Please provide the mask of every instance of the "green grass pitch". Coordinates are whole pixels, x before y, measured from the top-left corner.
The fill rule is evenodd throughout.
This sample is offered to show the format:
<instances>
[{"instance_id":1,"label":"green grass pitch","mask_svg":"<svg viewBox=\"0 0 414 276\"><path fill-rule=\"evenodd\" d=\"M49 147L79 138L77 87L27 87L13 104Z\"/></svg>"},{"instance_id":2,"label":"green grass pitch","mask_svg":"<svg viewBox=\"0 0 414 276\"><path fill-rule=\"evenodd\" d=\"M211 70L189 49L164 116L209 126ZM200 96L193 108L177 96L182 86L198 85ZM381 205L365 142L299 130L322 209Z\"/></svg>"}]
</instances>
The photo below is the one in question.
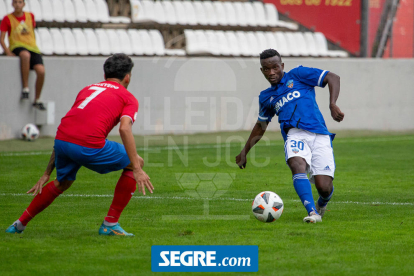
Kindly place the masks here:
<instances>
[{"instance_id":1,"label":"green grass pitch","mask_svg":"<svg viewBox=\"0 0 414 276\"><path fill-rule=\"evenodd\" d=\"M135 234L134 238L98 236L98 229L108 210L120 171L103 176L83 168L79 171L76 182L45 211L32 220L22 235L5 234L4 230L19 217L33 197L25 195L45 170L53 144L53 138L42 138L33 143L18 140L0 141L0 236L0 275L154 275L151 271L151 245L259 245L259 271L255 273L221 273L239 275L414 275L414 133L385 134L381 133L340 132L334 142L336 165L335 193L322 223L312 225L304 224L302 220L306 213L293 188L290 172L284 161L283 143L279 133L267 132L268 142L262 140L255 149L254 156L250 155L246 170L240 170L231 163L241 148L239 138L247 139L249 132L174 136L136 137L138 150L147 162L145 169L155 187L154 194L145 196L136 193L119 220L124 229ZM257 221L251 213L251 204L255 195L264 190L275 191L285 202L284 213L278 221L268 224ZM193 180L182 183L178 182L184 174L191 177L198 176L230 175L234 177L215 186L208 181L196 188ZM216 275L220 273L157 273L163 275ZM196 197L210 195L211 201ZM314 199L318 195L313 187ZM120 141L118 137L110 139Z\"/></svg>"}]
</instances>

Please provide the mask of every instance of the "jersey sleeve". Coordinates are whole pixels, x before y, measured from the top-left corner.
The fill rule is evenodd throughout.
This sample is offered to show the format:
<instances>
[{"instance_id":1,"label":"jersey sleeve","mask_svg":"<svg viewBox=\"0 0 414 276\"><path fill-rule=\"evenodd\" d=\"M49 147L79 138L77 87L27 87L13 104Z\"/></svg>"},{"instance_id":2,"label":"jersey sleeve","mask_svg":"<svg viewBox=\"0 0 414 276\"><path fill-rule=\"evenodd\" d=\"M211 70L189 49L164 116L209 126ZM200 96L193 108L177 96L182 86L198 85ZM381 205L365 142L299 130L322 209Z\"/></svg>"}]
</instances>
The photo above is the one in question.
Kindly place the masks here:
<instances>
[{"instance_id":1,"label":"jersey sleeve","mask_svg":"<svg viewBox=\"0 0 414 276\"><path fill-rule=\"evenodd\" d=\"M35 17L33 13L30 13L32 18L33 26L33 28L36 28L36 24Z\"/></svg>"},{"instance_id":2,"label":"jersey sleeve","mask_svg":"<svg viewBox=\"0 0 414 276\"><path fill-rule=\"evenodd\" d=\"M329 71L316 68L313 68L300 66L290 71L289 73L293 75L302 82L311 86L314 86L325 87L326 83L324 86L323 81L326 75Z\"/></svg>"},{"instance_id":3,"label":"jersey sleeve","mask_svg":"<svg viewBox=\"0 0 414 276\"><path fill-rule=\"evenodd\" d=\"M275 112L274 108L269 108L262 104L259 96L259 113L258 120L260 121L267 122L271 122L271 121L275 114Z\"/></svg>"},{"instance_id":4,"label":"jersey sleeve","mask_svg":"<svg viewBox=\"0 0 414 276\"><path fill-rule=\"evenodd\" d=\"M132 121L132 123L134 123L136 119L137 114L139 105L137 100L130 92L126 99L126 102L123 109L121 114L121 118L124 117L129 117Z\"/></svg>"},{"instance_id":5,"label":"jersey sleeve","mask_svg":"<svg viewBox=\"0 0 414 276\"><path fill-rule=\"evenodd\" d=\"M0 31L3 32L8 32L10 28L10 21L8 17L9 16L4 16L3 20L1 22L0 27Z\"/></svg>"}]
</instances>

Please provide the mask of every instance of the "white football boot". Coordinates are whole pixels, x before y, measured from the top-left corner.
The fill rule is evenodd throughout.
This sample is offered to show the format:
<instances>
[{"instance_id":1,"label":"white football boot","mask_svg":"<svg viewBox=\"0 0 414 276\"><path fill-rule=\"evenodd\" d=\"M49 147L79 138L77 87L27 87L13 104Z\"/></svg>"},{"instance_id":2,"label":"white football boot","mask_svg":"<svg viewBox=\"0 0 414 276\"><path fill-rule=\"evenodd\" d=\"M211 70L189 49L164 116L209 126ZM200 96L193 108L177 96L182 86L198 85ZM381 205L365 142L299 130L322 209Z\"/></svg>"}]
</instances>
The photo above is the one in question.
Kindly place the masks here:
<instances>
[{"instance_id":1,"label":"white football boot","mask_svg":"<svg viewBox=\"0 0 414 276\"><path fill-rule=\"evenodd\" d=\"M311 223L322 222L322 219L320 215L319 214L315 214L317 213L313 211L311 212L310 212L309 216L305 217L303 220L304 222Z\"/></svg>"},{"instance_id":2,"label":"white football boot","mask_svg":"<svg viewBox=\"0 0 414 276\"><path fill-rule=\"evenodd\" d=\"M317 201L316 204L316 210L320 215L322 218L324 215L326 210L326 206L324 207L320 207Z\"/></svg>"}]
</instances>

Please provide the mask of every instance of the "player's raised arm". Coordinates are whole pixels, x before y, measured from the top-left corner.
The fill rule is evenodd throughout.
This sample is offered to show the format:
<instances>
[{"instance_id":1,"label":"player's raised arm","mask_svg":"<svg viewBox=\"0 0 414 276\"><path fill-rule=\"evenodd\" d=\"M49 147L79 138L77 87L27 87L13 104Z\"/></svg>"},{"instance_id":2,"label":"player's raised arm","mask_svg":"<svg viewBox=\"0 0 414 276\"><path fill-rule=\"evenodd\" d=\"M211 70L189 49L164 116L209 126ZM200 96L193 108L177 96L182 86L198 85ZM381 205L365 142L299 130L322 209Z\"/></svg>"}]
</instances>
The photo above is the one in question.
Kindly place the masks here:
<instances>
[{"instance_id":1,"label":"player's raised arm","mask_svg":"<svg viewBox=\"0 0 414 276\"><path fill-rule=\"evenodd\" d=\"M330 103L329 107L331 111L331 115L334 120L338 122L341 122L344 118L344 114L336 104L336 102L339 96L340 88L340 77L332 72L328 72L323 81L324 85L328 84L330 95Z\"/></svg>"},{"instance_id":2,"label":"player's raised arm","mask_svg":"<svg viewBox=\"0 0 414 276\"><path fill-rule=\"evenodd\" d=\"M137 154L136 148L135 141L132 131L132 123L131 118L126 116L121 118L119 130L121 138L128 156L131 162L130 166L133 171L134 177L137 183L138 187L138 191L141 191L145 196L145 186L152 194L154 188L148 176L142 169L144 162L142 158Z\"/></svg>"},{"instance_id":3,"label":"player's raised arm","mask_svg":"<svg viewBox=\"0 0 414 276\"><path fill-rule=\"evenodd\" d=\"M246 157L251 148L261 139L265 132L267 128L268 122L266 122L258 120L254 126L248 139L245 146L242 150L240 154L236 157L236 162L240 169L244 169L246 167L247 157Z\"/></svg>"}]
</instances>

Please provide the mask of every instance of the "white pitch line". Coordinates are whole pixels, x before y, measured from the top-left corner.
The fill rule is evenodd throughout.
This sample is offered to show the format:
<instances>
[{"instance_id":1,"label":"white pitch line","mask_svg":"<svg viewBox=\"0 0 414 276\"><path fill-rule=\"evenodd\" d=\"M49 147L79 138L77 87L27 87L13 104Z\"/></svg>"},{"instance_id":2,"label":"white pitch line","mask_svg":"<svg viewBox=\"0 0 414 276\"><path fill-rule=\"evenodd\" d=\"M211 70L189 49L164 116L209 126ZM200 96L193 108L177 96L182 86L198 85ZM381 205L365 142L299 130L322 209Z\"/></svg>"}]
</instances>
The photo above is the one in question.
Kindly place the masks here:
<instances>
[{"instance_id":1,"label":"white pitch line","mask_svg":"<svg viewBox=\"0 0 414 276\"><path fill-rule=\"evenodd\" d=\"M150 196L134 196L133 199L159 199L166 200L164 199L183 200L207 200L218 201L216 200L225 201L236 201L249 202L253 200L253 199L228 198L204 198L182 197L172 197ZM414 206L414 203L408 202L366 202L344 201L333 201L329 204L344 204L367 205L384 205L405 206ZM111 198L114 196L109 194L107 195L102 195L92 194L88 195L84 194L64 194L59 197L79 197L102 198ZM31 194L17 193L0 193L0 196L31 196ZM300 200L286 200L284 201L296 202L300 202Z\"/></svg>"},{"instance_id":2,"label":"white pitch line","mask_svg":"<svg viewBox=\"0 0 414 276\"><path fill-rule=\"evenodd\" d=\"M222 144L200 145L192 145L182 146L184 145L176 146L161 146L139 147L138 146L137 151L148 151L171 150L176 150L209 149L221 148L232 147L243 147L239 144L233 143L231 144ZM346 143L379 142L404 141L414 141L414 137L396 137L380 138L376 138L360 139L362 138L354 139L345 139L333 142L333 145L338 144ZM31 152L20 152L0 153L0 156L8 157L11 156L19 156L42 155L49 155L53 152L49 151L33 151ZM283 145L283 141L279 141L279 143L272 143L267 144L265 143L261 143L254 146L256 147L263 147L270 146Z\"/></svg>"}]
</instances>

